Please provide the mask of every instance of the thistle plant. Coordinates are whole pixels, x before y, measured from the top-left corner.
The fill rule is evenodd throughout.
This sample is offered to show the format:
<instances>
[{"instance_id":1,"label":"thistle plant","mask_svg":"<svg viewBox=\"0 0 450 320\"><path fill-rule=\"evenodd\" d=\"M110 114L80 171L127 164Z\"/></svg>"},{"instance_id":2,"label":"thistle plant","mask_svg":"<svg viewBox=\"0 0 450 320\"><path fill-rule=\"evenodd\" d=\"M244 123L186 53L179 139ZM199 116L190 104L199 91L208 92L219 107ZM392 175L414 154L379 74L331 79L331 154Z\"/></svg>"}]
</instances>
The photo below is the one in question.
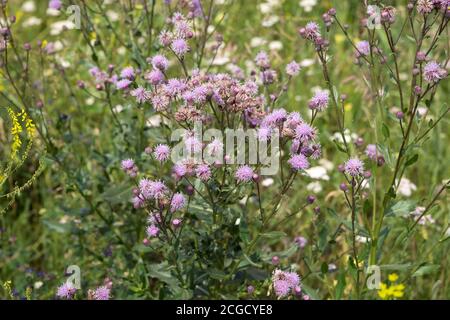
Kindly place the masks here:
<instances>
[{"instance_id":1,"label":"thistle plant","mask_svg":"<svg viewBox=\"0 0 450 320\"><path fill-rule=\"evenodd\" d=\"M0 28L1 81L0 86L0 139L5 140L0 171L0 244L0 271L8 298L85 299L93 300L132 299L388 299L446 297L449 282L430 284L423 280L445 278L445 243L448 239L448 203L445 198L450 182L445 165L448 118L448 0L416 0L406 4L393 1L356 1L317 5L312 14L298 15L289 1L269 1L258 5L265 36L274 38L267 46L261 37L247 38L255 20L245 24L238 17L252 6L245 2L201 1L70 1L51 0L44 7L1 1ZM47 16L36 40L27 37L22 25L38 22L21 19L32 11ZM81 268L80 287L70 280L79 275L65 271L70 264ZM373 267L381 269L376 287L370 287ZM18 229L36 227L31 234L22 235ZM430 167L431 155L445 158ZM355 13L347 10L355 3Z\"/></svg>"}]
</instances>

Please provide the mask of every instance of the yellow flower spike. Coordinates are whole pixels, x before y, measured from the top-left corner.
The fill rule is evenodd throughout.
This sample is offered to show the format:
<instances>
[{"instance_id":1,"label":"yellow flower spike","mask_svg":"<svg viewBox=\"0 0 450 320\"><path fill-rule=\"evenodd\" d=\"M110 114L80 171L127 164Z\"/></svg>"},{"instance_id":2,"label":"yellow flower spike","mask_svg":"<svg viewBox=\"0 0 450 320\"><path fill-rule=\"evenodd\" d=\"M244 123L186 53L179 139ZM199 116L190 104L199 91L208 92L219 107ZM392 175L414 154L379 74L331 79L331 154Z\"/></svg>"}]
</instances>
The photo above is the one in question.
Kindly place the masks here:
<instances>
[{"instance_id":1,"label":"yellow flower spike","mask_svg":"<svg viewBox=\"0 0 450 320\"><path fill-rule=\"evenodd\" d=\"M398 279L398 275L395 273L391 273L393 274L389 274L388 278L391 283L397 281Z\"/></svg>"},{"instance_id":2,"label":"yellow flower spike","mask_svg":"<svg viewBox=\"0 0 450 320\"><path fill-rule=\"evenodd\" d=\"M47 40L43 40L41 46L41 48L45 48L47 46L48 42Z\"/></svg>"}]
</instances>

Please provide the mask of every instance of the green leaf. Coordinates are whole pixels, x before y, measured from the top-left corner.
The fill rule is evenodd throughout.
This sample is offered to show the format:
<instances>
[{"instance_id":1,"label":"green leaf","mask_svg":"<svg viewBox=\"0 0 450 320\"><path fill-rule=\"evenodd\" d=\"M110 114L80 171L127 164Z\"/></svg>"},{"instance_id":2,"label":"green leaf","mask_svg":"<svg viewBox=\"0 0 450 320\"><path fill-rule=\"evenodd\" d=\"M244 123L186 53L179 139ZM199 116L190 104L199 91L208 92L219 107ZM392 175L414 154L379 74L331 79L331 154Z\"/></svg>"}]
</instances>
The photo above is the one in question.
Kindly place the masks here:
<instances>
[{"instance_id":1,"label":"green leaf","mask_svg":"<svg viewBox=\"0 0 450 320\"><path fill-rule=\"evenodd\" d=\"M412 156L406 161L405 166L406 167L410 166L416 162L418 160L419 156L418 154L415 154Z\"/></svg>"},{"instance_id":2,"label":"green leaf","mask_svg":"<svg viewBox=\"0 0 450 320\"><path fill-rule=\"evenodd\" d=\"M385 216L405 216L409 214L415 208L415 204L413 201L409 200L403 200L395 202L391 202L385 212Z\"/></svg>"},{"instance_id":3,"label":"green leaf","mask_svg":"<svg viewBox=\"0 0 450 320\"><path fill-rule=\"evenodd\" d=\"M174 277L170 271L170 268L167 263L161 263L159 264L152 264L148 266L148 276L155 278L167 284L172 287L178 286L178 280Z\"/></svg>"},{"instance_id":4,"label":"green leaf","mask_svg":"<svg viewBox=\"0 0 450 320\"><path fill-rule=\"evenodd\" d=\"M344 291L345 285L346 287L346 282L345 273L343 272L341 272L338 277L338 282L336 286L336 300L340 300Z\"/></svg>"},{"instance_id":5,"label":"green leaf","mask_svg":"<svg viewBox=\"0 0 450 320\"><path fill-rule=\"evenodd\" d=\"M390 131L386 124L383 123L382 128L382 133L383 135L387 140L390 136Z\"/></svg>"},{"instance_id":6,"label":"green leaf","mask_svg":"<svg viewBox=\"0 0 450 320\"><path fill-rule=\"evenodd\" d=\"M271 239L279 239L287 236L286 233L285 233L281 231L272 231L270 232L261 234L261 237Z\"/></svg>"},{"instance_id":7,"label":"green leaf","mask_svg":"<svg viewBox=\"0 0 450 320\"><path fill-rule=\"evenodd\" d=\"M323 275L324 273L324 275L328 273L328 264L324 262L323 262L321 266L321 271Z\"/></svg>"},{"instance_id":8,"label":"green leaf","mask_svg":"<svg viewBox=\"0 0 450 320\"><path fill-rule=\"evenodd\" d=\"M333 140L333 141L335 144L338 150L343 153L346 153L346 151L343 146L341 146L337 140Z\"/></svg>"},{"instance_id":9,"label":"green leaf","mask_svg":"<svg viewBox=\"0 0 450 320\"><path fill-rule=\"evenodd\" d=\"M209 269L207 272L209 276L213 279L219 280L223 280L228 276L223 271L216 269Z\"/></svg>"},{"instance_id":10,"label":"green leaf","mask_svg":"<svg viewBox=\"0 0 450 320\"><path fill-rule=\"evenodd\" d=\"M418 277L427 275L439 271L440 267L440 265L425 265L420 267L413 273L412 277Z\"/></svg>"}]
</instances>

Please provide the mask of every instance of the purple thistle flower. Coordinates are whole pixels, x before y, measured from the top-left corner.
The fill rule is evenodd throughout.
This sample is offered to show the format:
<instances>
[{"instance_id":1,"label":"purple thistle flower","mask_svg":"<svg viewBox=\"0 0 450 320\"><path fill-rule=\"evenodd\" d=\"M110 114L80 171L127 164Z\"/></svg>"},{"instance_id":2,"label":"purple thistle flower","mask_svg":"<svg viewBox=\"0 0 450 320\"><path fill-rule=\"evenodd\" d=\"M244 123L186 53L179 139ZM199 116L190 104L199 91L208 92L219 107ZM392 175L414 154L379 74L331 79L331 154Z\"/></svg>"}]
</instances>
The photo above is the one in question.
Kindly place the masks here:
<instances>
[{"instance_id":1,"label":"purple thistle flower","mask_svg":"<svg viewBox=\"0 0 450 320\"><path fill-rule=\"evenodd\" d=\"M142 87L138 87L130 92L130 95L136 98L136 101L140 104L141 104L147 101L151 98L151 93L144 88Z\"/></svg>"},{"instance_id":2,"label":"purple thistle flower","mask_svg":"<svg viewBox=\"0 0 450 320\"><path fill-rule=\"evenodd\" d=\"M298 286L300 283L300 278L298 274L294 272L287 272L285 273L286 279L289 283L292 288Z\"/></svg>"},{"instance_id":3,"label":"purple thistle flower","mask_svg":"<svg viewBox=\"0 0 450 320\"><path fill-rule=\"evenodd\" d=\"M370 45L368 41L359 41L356 45L357 50L356 53L356 57L367 56L370 54Z\"/></svg>"},{"instance_id":4,"label":"purple thistle flower","mask_svg":"<svg viewBox=\"0 0 450 320\"><path fill-rule=\"evenodd\" d=\"M162 95L154 95L151 99L151 103L156 111L160 111L165 110L168 106L170 102L170 101L166 96Z\"/></svg>"},{"instance_id":5,"label":"purple thistle flower","mask_svg":"<svg viewBox=\"0 0 450 320\"><path fill-rule=\"evenodd\" d=\"M165 30L163 30L159 35L158 39L162 46L166 47L170 45L172 41L172 34Z\"/></svg>"},{"instance_id":6,"label":"purple thistle flower","mask_svg":"<svg viewBox=\"0 0 450 320\"><path fill-rule=\"evenodd\" d=\"M73 298L74 294L75 294L77 289L75 288L71 282L66 282L59 287L58 287L56 295L60 298L67 299L69 300Z\"/></svg>"},{"instance_id":7,"label":"purple thistle flower","mask_svg":"<svg viewBox=\"0 0 450 320\"><path fill-rule=\"evenodd\" d=\"M161 162L163 162L167 160L170 156L170 152L171 150L169 146L164 144L161 144L156 147L154 152L153 154L155 158L156 159Z\"/></svg>"},{"instance_id":8,"label":"purple thistle flower","mask_svg":"<svg viewBox=\"0 0 450 320\"><path fill-rule=\"evenodd\" d=\"M277 126L287 120L287 113L284 109L280 108L282 109L276 109L274 110L264 118L262 122L262 126Z\"/></svg>"},{"instance_id":9,"label":"purple thistle flower","mask_svg":"<svg viewBox=\"0 0 450 320\"><path fill-rule=\"evenodd\" d=\"M197 177L204 182L209 180L211 177L211 171L208 165L206 164L200 164L196 167L195 172Z\"/></svg>"},{"instance_id":10,"label":"purple thistle flower","mask_svg":"<svg viewBox=\"0 0 450 320\"><path fill-rule=\"evenodd\" d=\"M182 178L187 174L187 170L185 165L181 163L178 163L174 165L172 169L173 173L178 180Z\"/></svg>"},{"instance_id":11,"label":"purple thistle flower","mask_svg":"<svg viewBox=\"0 0 450 320\"><path fill-rule=\"evenodd\" d=\"M141 193L142 196L146 199L162 199L165 195L167 191L167 187L165 185L162 181L154 181L147 179L141 179L139 183L139 189Z\"/></svg>"},{"instance_id":12,"label":"purple thistle flower","mask_svg":"<svg viewBox=\"0 0 450 320\"><path fill-rule=\"evenodd\" d=\"M137 209L142 208L144 206L145 202L145 200L139 196L136 196L132 198L132 203L134 208Z\"/></svg>"},{"instance_id":13,"label":"purple thistle flower","mask_svg":"<svg viewBox=\"0 0 450 320\"><path fill-rule=\"evenodd\" d=\"M172 198L170 210L172 213L181 209L186 205L186 200L185 196L181 193L175 193Z\"/></svg>"},{"instance_id":14,"label":"purple thistle flower","mask_svg":"<svg viewBox=\"0 0 450 320\"><path fill-rule=\"evenodd\" d=\"M345 164L345 173L353 177L361 176L363 174L364 170L364 165L362 161L357 158L350 158Z\"/></svg>"},{"instance_id":15,"label":"purple thistle flower","mask_svg":"<svg viewBox=\"0 0 450 320\"><path fill-rule=\"evenodd\" d=\"M123 79L116 82L116 88L119 90L123 90L128 88L132 82L133 81L131 81L127 79Z\"/></svg>"},{"instance_id":16,"label":"purple thistle flower","mask_svg":"<svg viewBox=\"0 0 450 320\"><path fill-rule=\"evenodd\" d=\"M297 76L299 73L301 69L300 65L295 61L293 61L288 64L287 63L286 70L286 74L287 74L292 77Z\"/></svg>"},{"instance_id":17,"label":"purple thistle flower","mask_svg":"<svg viewBox=\"0 0 450 320\"><path fill-rule=\"evenodd\" d=\"M299 124L303 122L303 120L301 116L298 112L291 112L287 117L286 121L286 125L288 128L295 129Z\"/></svg>"},{"instance_id":18,"label":"purple thistle flower","mask_svg":"<svg viewBox=\"0 0 450 320\"><path fill-rule=\"evenodd\" d=\"M93 296L95 300L109 300L110 298L110 290L108 287L104 286L100 286L94 291Z\"/></svg>"},{"instance_id":19,"label":"purple thistle flower","mask_svg":"<svg viewBox=\"0 0 450 320\"><path fill-rule=\"evenodd\" d=\"M284 297L288 295L291 289L289 283L285 280L277 280L273 283L275 294L280 298Z\"/></svg>"},{"instance_id":20,"label":"purple thistle flower","mask_svg":"<svg viewBox=\"0 0 450 320\"><path fill-rule=\"evenodd\" d=\"M300 278L296 273L292 272L285 272L279 269L275 269L273 273L272 278L273 287L276 295L280 298L287 296L289 293L294 291L294 288L300 284Z\"/></svg>"},{"instance_id":21,"label":"purple thistle flower","mask_svg":"<svg viewBox=\"0 0 450 320\"><path fill-rule=\"evenodd\" d=\"M296 139L299 139L302 143L311 141L315 139L316 135L316 129L313 127L305 123L300 123L295 129Z\"/></svg>"},{"instance_id":22,"label":"purple thistle flower","mask_svg":"<svg viewBox=\"0 0 450 320\"><path fill-rule=\"evenodd\" d=\"M374 162L377 158L377 148L375 144L368 144L366 148L365 153L369 159L374 160Z\"/></svg>"},{"instance_id":23,"label":"purple thistle flower","mask_svg":"<svg viewBox=\"0 0 450 320\"><path fill-rule=\"evenodd\" d=\"M120 76L123 80L124 79L134 80L135 76L135 72L133 67L126 67L121 71Z\"/></svg>"},{"instance_id":24,"label":"purple thistle flower","mask_svg":"<svg viewBox=\"0 0 450 320\"><path fill-rule=\"evenodd\" d=\"M304 170L308 168L309 168L309 162L307 158L302 154L296 154L298 155L293 155L288 161L292 168L293 169L297 171L300 170Z\"/></svg>"},{"instance_id":25,"label":"purple thistle flower","mask_svg":"<svg viewBox=\"0 0 450 320\"><path fill-rule=\"evenodd\" d=\"M62 8L62 4L61 0L50 0L49 3L48 7L51 9L56 10L60 10Z\"/></svg>"},{"instance_id":26,"label":"purple thistle flower","mask_svg":"<svg viewBox=\"0 0 450 320\"><path fill-rule=\"evenodd\" d=\"M258 139L261 141L267 141L271 135L272 131L273 130L269 127L268 127L263 126L258 129Z\"/></svg>"},{"instance_id":27,"label":"purple thistle flower","mask_svg":"<svg viewBox=\"0 0 450 320\"><path fill-rule=\"evenodd\" d=\"M182 57L189 51L189 47L187 43L184 39L179 38L172 41L171 47L175 54L181 58Z\"/></svg>"},{"instance_id":28,"label":"purple thistle flower","mask_svg":"<svg viewBox=\"0 0 450 320\"><path fill-rule=\"evenodd\" d=\"M295 237L294 241L301 249L305 247L308 241L307 240L307 239L301 236L297 236L299 237Z\"/></svg>"},{"instance_id":29,"label":"purple thistle flower","mask_svg":"<svg viewBox=\"0 0 450 320\"><path fill-rule=\"evenodd\" d=\"M319 29L319 25L315 22L308 22L304 28L300 29L300 34L305 38L312 41L316 41L317 39L321 37L321 35Z\"/></svg>"},{"instance_id":30,"label":"purple thistle flower","mask_svg":"<svg viewBox=\"0 0 450 320\"><path fill-rule=\"evenodd\" d=\"M432 0L418 0L417 3L417 10L420 14L425 15L431 13L431 12L434 8L434 6Z\"/></svg>"},{"instance_id":31,"label":"purple thistle flower","mask_svg":"<svg viewBox=\"0 0 450 320\"><path fill-rule=\"evenodd\" d=\"M153 69L153 70L145 74L145 79L150 83L154 85L156 85L161 84L164 80L164 74L158 69Z\"/></svg>"},{"instance_id":32,"label":"purple thistle flower","mask_svg":"<svg viewBox=\"0 0 450 320\"><path fill-rule=\"evenodd\" d=\"M169 62L168 61L166 57L162 55L156 55L151 59L151 63L154 69L158 69L162 71L163 71L167 70Z\"/></svg>"},{"instance_id":33,"label":"purple thistle flower","mask_svg":"<svg viewBox=\"0 0 450 320\"><path fill-rule=\"evenodd\" d=\"M266 69L270 67L270 61L268 56L266 52L265 51L261 51L256 55L255 60L255 62L257 66L261 68Z\"/></svg>"},{"instance_id":34,"label":"purple thistle flower","mask_svg":"<svg viewBox=\"0 0 450 320\"><path fill-rule=\"evenodd\" d=\"M248 182L252 180L254 172L252 168L246 165L245 165L238 168L235 174L235 178L236 178L238 182Z\"/></svg>"},{"instance_id":35,"label":"purple thistle flower","mask_svg":"<svg viewBox=\"0 0 450 320\"><path fill-rule=\"evenodd\" d=\"M311 158L316 160L320 158L322 154L322 152L321 145L317 143L318 144L314 144L310 147L312 148L312 152L310 156Z\"/></svg>"},{"instance_id":36,"label":"purple thistle flower","mask_svg":"<svg viewBox=\"0 0 450 320\"><path fill-rule=\"evenodd\" d=\"M150 237L156 237L159 233L159 228L156 226L152 224L153 225L148 226L146 231L149 238Z\"/></svg>"},{"instance_id":37,"label":"purple thistle flower","mask_svg":"<svg viewBox=\"0 0 450 320\"><path fill-rule=\"evenodd\" d=\"M321 111L325 110L328 106L329 99L329 95L328 91L322 90L320 90L316 92L316 93L309 102L308 105L311 110L316 110Z\"/></svg>"},{"instance_id":38,"label":"purple thistle flower","mask_svg":"<svg viewBox=\"0 0 450 320\"><path fill-rule=\"evenodd\" d=\"M176 228L177 228L181 225L182 221L181 219L174 219L172 222L173 227Z\"/></svg>"},{"instance_id":39,"label":"purple thistle flower","mask_svg":"<svg viewBox=\"0 0 450 320\"><path fill-rule=\"evenodd\" d=\"M424 79L428 82L433 82L435 83L439 81L447 76L447 71L440 66L436 61L430 61L424 66L423 75Z\"/></svg>"},{"instance_id":40,"label":"purple thistle flower","mask_svg":"<svg viewBox=\"0 0 450 320\"><path fill-rule=\"evenodd\" d=\"M208 94L208 90L206 87L206 86L201 85L196 87L192 90L192 97L195 103L204 103L206 100Z\"/></svg>"},{"instance_id":41,"label":"purple thistle flower","mask_svg":"<svg viewBox=\"0 0 450 320\"><path fill-rule=\"evenodd\" d=\"M132 170L135 165L134 160L132 159L124 159L126 160L122 160L121 165L122 169L126 171L131 170Z\"/></svg>"},{"instance_id":42,"label":"purple thistle flower","mask_svg":"<svg viewBox=\"0 0 450 320\"><path fill-rule=\"evenodd\" d=\"M186 85L184 82L174 78L175 79L169 79L166 85L165 86L165 91L172 97L173 97L181 93L186 89Z\"/></svg>"}]
</instances>

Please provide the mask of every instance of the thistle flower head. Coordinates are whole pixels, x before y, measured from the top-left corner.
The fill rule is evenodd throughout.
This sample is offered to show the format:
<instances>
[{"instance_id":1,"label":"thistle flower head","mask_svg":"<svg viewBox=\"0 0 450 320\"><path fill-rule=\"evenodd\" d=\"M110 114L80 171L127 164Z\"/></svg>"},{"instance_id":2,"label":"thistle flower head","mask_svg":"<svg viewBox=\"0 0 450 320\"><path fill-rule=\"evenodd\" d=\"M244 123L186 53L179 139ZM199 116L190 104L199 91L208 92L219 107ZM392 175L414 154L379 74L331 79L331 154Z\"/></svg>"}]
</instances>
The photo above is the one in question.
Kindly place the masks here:
<instances>
[{"instance_id":1,"label":"thistle flower head","mask_svg":"<svg viewBox=\"0 0 450 320\"><path fill-rule=\"evenodd\" d=\"M171 203L170 210L172 213L177 211L183 208L186 204L186 200L185 196L181 193L177 193L173 195Z\"/></svg>"},{"instance_id":2,"label":"thistle flower head","mask_svg":"<svg viewBox=\"0 0 450 320\"><path fill-rule=\"evenodd\" d=\"M159 228L153 224L149 226L148 226L146 231L149 238L150 237L156 237L159 233Z\"/></svg>"},{"instance_id":3,"label":"thistle flower head","mask_svg":"<svg viewBox=\"0 0 450 320\"><path fill-rule=\"evenodd\" d=\"M151 58L151 63L154 69L158 69L162 71L165 71L168 67L169 62L168 61L166 57L162 55L155 55L155 56Z\"/></svg>"},{"instance_id":4,"label":"thistle flower head","mask_svg":"<svg viewBox=\"0 0 450 320\"><path fill-rule=\"evenodd\" d=\"M201 180L204 181L208 181L211 177L211 172L210 167L206 164L199 164L195 169L196 176Z\"/></svg>"},{"instance_id":5,"label":"thistle flower head","mask_svg":"<svg viewBox=\"0 0 450 320\"><path fill-rule=\"evenodd\" d=\"M74 286L71 282L66 282L59 287L58 287L56 295L60 298L64 299L68 299L68 300L72 299L75 294L77 289Z\"/></svg>"},{"instance_id":6,"label":"thistle flower head","mask_svg":"<svg viewBox=\"0 0 450 320\"><path fill-rule=\"evenodd\" d=\"M177 56L182 57L189 51L189 47L186 41L187 40L185 40L181 38L176 38L178 39L173 40L171 44L171 47Z\"/></svg>"},{"instance_id":7,"label":"thistle flower head","mask_svg":"<svg viewBox=\"0 0 450 320\"><path fill-rule=\"evenodd\" d=\"M364 165L362 161L357 158L350 158L345 164L345 173L353 177L357 177L363 175L364 171Z\"/></svg>"},{"instance_id":8,"label":"thistle flower head","mask_svg":"<svg viewBox=\"0 0 450 320\"><path fill-rule=\"evenodd\" d=\"M93 296L95 300L109 300L110 298L110 290L108 287L104 286L101 286L94 290Z\"/></svg>"},{"instance_id":9,"label":"thistle flower head","mask_svg":"<svg viewBox=\"0 0 450 320\"><path fill-rule=\"evenodd\" d=\"M122 79L126 79L133 80L135 77L135 72L134 68L130 66L123 69L122 70L120 74L120 76Z\"/></svg>"},{"instance_id":10,"label":"thistle flower head","mask_svg":"<svg viewBox=\"0 0 450 320\"><path fill-rule=\"evenodd\" d=\"M287 74L292 77L298 75L301 69L300 65L295 61L293 61L288 64L287 63L286 70L286 74Z\"/></svg>"},{"instance_id":11,"label":"thistle flower head","mask_svg":"<svg viewBox=\"0 0 450 320\"><path fill-rule=\"evenodd\" d=\"M368 144L366 148L365 153L369 159L374 160L374 162L377 158L377 148L375 144Z\"/></svg>"},{"instance_id":12,"label":"thistle flower head","mask_svg":"<svg viewBox=\"0 0 450 320\"><path fill-rule=\"evenodd\" d=\"M235 177L238 182L248 182L252 180L253 176L254 173L252 168L246 165L245 165L238 168L235 174Z\"/></svg>"},{"instance_id":13,"label":"thistle flower head","mask_svg":"<svg viewBox=\"0 0 450 320\"><path fill-rule=\"evenodd\" d=\"M322 111L326 109L328 106L329 99L329 95L328 91L322 90L320 90L316 92L316 93L311 99L308 104L309 108L312 110Z\"/></svg>"},{"instance_id":14,"label":"thistle flower head","mask_svg":"<svg viewBox=\"0 0 450 320\"><path fill-rule=\"evenodd\" d=\"M291 166L293 170L299 171L300 170L304 170L309 168L309 162L307 158L302 154L295 154L297 155L293 155L288 161L288 162Z\"/></svg>"},{"instance_id":15,"label":"thistle flower head","mask_svg":"<svg viewBox=\"0 0 450 320\"><path fill-rule=\"evenodd\" d=\"M370 46L369 42L364 40L365 41L359 41L356 45L357 50L356 53L356 57L367 56L370 54Z\"/></svg>"},{"instance_id":16,"label":"thistle flower head","mask_svg":"<svg viewBox=\"0 0 450 320\"><path fill-rule=\"evenodd\" d=\"M169 159L171 150L169 146L164 144L159 144L155 149L154 153L153 154L156 160L161 161L159 162L164 162Z\"/></svg>"},{"instance_id":17,"label":"thistle flower head","mask_svg":"<svg viewBox=\"0 0 450 320\"><path fill-rule=\"evenodd\" d=\"M431 83L435 83L439 81L447 76L447 71L440 66L436 61L429 61L424 67L423 72L423 76L426 81Z\"/></svg>"},{"instance_id":18,"label":"thistle flower head","mask_svg":"<svg viewBox=\"0 0 450 320\"><path fill-rule=\"evenodd\" d=\"M316 135L316 129L306 123L300 123L295 129L295 134L297 139L299 139L302 143L309 142L315 139Z\"/></svg>"}]
</instances>

